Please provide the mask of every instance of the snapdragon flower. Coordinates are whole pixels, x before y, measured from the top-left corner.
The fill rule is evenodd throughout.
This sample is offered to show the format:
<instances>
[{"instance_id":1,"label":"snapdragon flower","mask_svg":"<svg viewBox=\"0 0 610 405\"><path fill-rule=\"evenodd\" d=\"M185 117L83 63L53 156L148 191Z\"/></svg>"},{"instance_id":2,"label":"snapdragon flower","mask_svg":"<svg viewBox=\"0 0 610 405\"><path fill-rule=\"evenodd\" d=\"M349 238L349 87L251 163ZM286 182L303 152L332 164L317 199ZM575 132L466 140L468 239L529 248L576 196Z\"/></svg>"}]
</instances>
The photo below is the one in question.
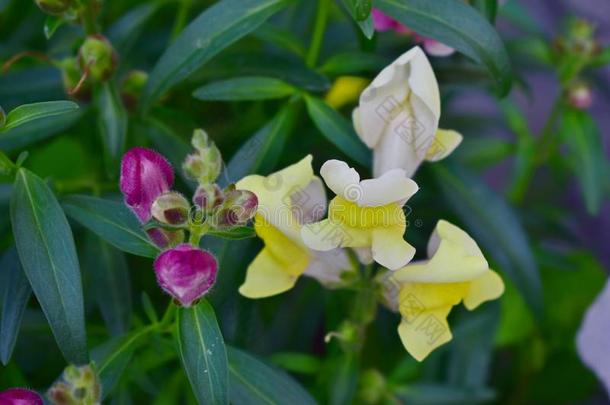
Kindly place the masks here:
<instances>
[{"instance_id":1,"label":"snapdragon flower","mask_svg":"<svg viewBox=\"0 0 610 405\"><path fill-rule=\"evenodd\" d=\"M0 392L0 405L43 405L43 400L41 396L37 393L33 391L27 389L21 388L11 388L4 391Z\"/></svg>"}]
</instances>

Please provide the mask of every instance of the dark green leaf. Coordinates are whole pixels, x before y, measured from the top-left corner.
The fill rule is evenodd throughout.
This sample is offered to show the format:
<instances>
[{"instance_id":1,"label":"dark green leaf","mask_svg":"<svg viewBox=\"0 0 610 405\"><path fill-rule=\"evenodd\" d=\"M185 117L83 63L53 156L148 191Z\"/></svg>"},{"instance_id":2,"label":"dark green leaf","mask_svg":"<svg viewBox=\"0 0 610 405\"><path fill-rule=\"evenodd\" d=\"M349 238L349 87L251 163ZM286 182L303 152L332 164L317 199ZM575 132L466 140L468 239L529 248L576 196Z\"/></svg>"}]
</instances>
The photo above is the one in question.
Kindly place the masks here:
<instances>
[{"instance_id":1,"label":"dark green leaf","mask_svg":"<svg viewBox=\"0 0 610 405\"><path fill-rule=\"evenodd\" d=\"M55 16L48 16L45 21L45 23L43 29L44 30L44 34L47 40L51 38L55 32L64 22L63 18Z\"/></svg>"},{"instance_id":2,"label":"dark green leaf","mask_svg":"<svg viewBox=\"0 0 610 405\"><path fill-rule=\"evenodd\" d=\"M306 52L302 41L290 30L270 26L272 25L265 24L253 33L254 36L264 41L266 41L277 46L278 47L283 48L293 53L302 58L304 58Z\"/></svg>"},{"instance_id":3,"label":"dark green leaf","mask_svg":"<svg viewBox=\"0 0 610 405\"><path fill-rule=\"evenodd\" d=\"M84 310L80 271L72 233L67 220L58 202L50 189L42 180L32 173L23 168L18 170L10 206L12 226L16 244L24 271L47 318L60 349L68 361L78 364L87 363L88 357L84 317Z\"/></svg>"},{"instance_id":4,"label":"dark green leaf","mask_svg":"<svg viewBox=\"0 0 610 405\"><path fill-rule=\"evenodd\" d=\"M104 160L106 167L106 172L113 177L118 171L120 164L120 160L124 152L127 128L128 124L127 118L127 114L113 81L101 84L96 90L96 102L98 114L98 125L104 147Z\"/></svg>"},{"instance_id":5,"label":"dark green leaf","mask_svg":"<svg viewBox=\"0 0 610 405\"><path fill-rule=\"evenodd\" d=\"M493 391L486 389L459 387L445 385L420 383L411 385L405 388L396 389L395 394L399 399L410 405L462 405L466 404L473 405L481 403L486 403L494 399L495 395Z\"/></svg>"},{"instance_id":6,"label":"dark green leaf","mask_svg":"<svg viewBox=\"0 0 610 405\"><path fill-rule=\"evenodd\" d=\"M11 247L3 256L0 265L1 272L5 273L3 280L4 284L0 286L4 290L3 299L3 303L0 307L2 309L0 319L0 359L4 365L7 365L11 357L21 325L21 321L26 307L32 292L29 282L23 272L19 259L17 251L15 247Z\"/></svg>"},{"instance_id":7,"label":"dark green leaf","mask_svg":"<svg viewBox=\"0 0 610 405\"><path fill-rule=\"evenodd\" d=\"M278 404L317 404L309 393L287 374L281 370L269 365L253 356L232 347L228 347L227 351L229 359L229 376L230 380L229 393L231 403L237 405Z\"/></svg>"},{"instance_id":8,"label":"dark green leaf","mask_svg":"<svg viewBox=\"0 0 610 405\"><path fill-rule=\"evenodd\" d=\"M354 19L359 22L366 20L370 15L372 7L372 0L343 0L343 4L344 3Z\"/></svg>"},{"instance_id":9,"label":"dark green leaf","mask_svg":"<svg viewBox=\"0 0 610 405\"><path fill-rule=\"evenodd\" d=\"M227 167L227 172L233 182L251 173L267 174L274 168L280 157L289 134L294 125L296 114L296 108L294 104L289 104L283 109L266 125L245 142L230 160Z\"/></svg>"},{"instance_id":10,"label":"dark green leaf","mask_svg":"<svg viewBox=\"0 0 610 405\"><path fill-rule=\"evenodd\" d=\"M18 107L9 112L4 126L0 128L0 132L4 132L33 121L41 120L55 116L70 113L78 109L78 105L76 103L69 101L47 101L49 102L44 102L29 104L25 104Z\"/></svg>"},{"instance_id":11,"label":"dark green leaf","mask_svg":"<svg viewBox=\"0 0 610 405\"><path fill-rule=\"evenodd\" d=\"M73 195L62 200L62 204L68 216L87 228L110 244L122 251L140 256L153 258L158 255L159 250L143 231L137 217L123 203L87 196Z\"/></svg>"},{"instance_id":12,"label":"dark green leaf","mask_svg":"<svg viewBox=\"0 0 610 405\"><path fill-rule=\"evenodd\" d=\"M228 372L227 355L223 338L219 328L213 308L206 300L202 299L198 304L189 308L179 308L178 315L177 339L181 360L196 398L200 404L228 404Z\"/></svg>"},{"instance_id":13,"label":"dark green leaf","mask_svg":"<svg viewBox=\"0 0 610 405\"><path fill-rule=\"evenodd\" d=\"M316 374L321 370L322 362L320 358L315 355L304 353L281 352L272 355L270 359L272 363L288 371L307 374Z\"/></svg>"},{"instance_id":14,"label":"dark green leaf","mask_svg":"<svg viewBox=\"0 0 610 405\"><path fill-rule=\"evenodd\" d=\"M472 4L476 9L480 11L483 16L484 16L493 24L495 21L498 9L498 0L474 0Z\"/></svg>"},{"instance_id":15,"label":"dark green leaf","mask_svg":"<svg viewBox=\"0 0 610 405\"><path fill-rule=\"evenodd\" d=\"M323 64L320 70L326 74L336 76L366 72L378 72L392 61L383 56L375 54L362 52L345 52L333 55Z\"/></svg>"},{"instance_id":16,"label":"dark green leaf","mask_svg":"<svg viewBox=\"0 0 610 405\"><path fill-rule=\"evenodd\" d=\"M16 167L14 163L0 150L0 182L10 182L14 178Z\"/></svg>"},{"instance_id":17,"label":"dark green leaf","mask_svg":"<svg viewBox=\"0 0 610 405\"><path fill-rule=\"evenodd\" d=\"M177 135L172 128L159 120L151 118L147 120L146 134L150 139L159 151L163 151L163 155L166 156L178 173L188 185L196 186L192 181L185 176L184 172L181 168L186 157L193 149L190 145Z\"/></svg>"},{"instance_id":18,"label":"dark green leaf","mask_svg":"<svg viewBox=\"0 0 610 405\"><path fill-rule=\"evenodd\" d=\"M308 112L315 125L326 138L344 153L352 159L362 165L369 166L371 162L371 153L365 145L358 137L350 122L335 110L323 101L313 97L306 97L306 103Z\"/></svg>"},{"instance_id":19,"label":"dark green leaf","mask_svg":"<svg viewBox=\"0 0 610 405\"><path fill-rule=\"evenodd\" d=\"M209 230L208 235L219 237L232 240L238 240L250 238L257 236L253 228L248 226L241 226L232 229L222 230Z\"/></svg>"},{"instance_id":20,"label":"dark green leaf","mask_svg":"<svg viewBox=\"0 0 610 405\"><path fill-rule=\"evenodd\" d=\"M449 205L464 224L467 231L471 232L473 237L490 256L495 262L514 282L530 307L539 317L542 312L542 291L539 271L526 235L517 216L505 200L476 177L457 164L435 164L433 170L441 191Z\"/></svg>"},{"instance_id":21,"label":"dark green leaf","mask_svg":"<svg viewBox=\"0 0 610 405\"><path fill-rule=\"evenodd\" d=\"M106 243L100 238L92 233L88 233L85 240L84 258L83 262L91 278L97 303L108 329L112 335L119 335L126 332L129 328L131 316L131 296L128 266L124 254Z\"/></svg>"},{"instance_id":22,"label":"dark green leaf","mask_svg":"<svg viewBox=\"0 0 610 405\"><path fill-rule=\"evenodd\" d=\"M163 54L151 72L142 100L142 108L145 110L167 90L187 77L221 51L239 39L256 29L272 15L288 4L290 0L223 0L208 8L192 21Z\"/></svg>"},{"instance_id":23,"label":"dark green leaf","mask_svg":"<svg viewBox=\"0 0 610 405\"><path fill-rule=\"evenodd\" d=\"M135 7L130 10L110 26L107 31L107 37L117 51L121 55L127 55L136 39L140 34L146 22L152 17L162 4L159 2L148 2Z\"/></svg>"},{"instance_id":24,"label":"dark green leaf","mask_svg":"<svg viewBox=\"0 0 610 405\"><path fill-rule=\"evenodd\" d=\"M372 16L373 15L369 15L369 16L366 20L357 22L357 23L363 34L370 41L373 37L375 32L374 23Z\"/></svg>"},{"instance_id":25,"label":"dark green leaf","mask_svg":"<svg viewBox=\"0 0 610 405\"><path fill-rule=\"evenodd\" d=\"M604 195L604 182L607 177L606 162L600 131L592 117L584 111L573 109L567 109L562 116L560 135L563 141L568 147L570 151L567 160L578 179L583 194L587 209L590 214L595 214L599 212Z\"/></svg>"},{"instance_id":26,"label":"dark green leaf","mask_svg":"<svg viewBox=\"0 0 610 405\"><path fill-rule=\"evenodd\" d=\"M512 77L510 62L503 43L498 34L486 18L464 2L453 0L377 0L375 6L421 35L434 39L454 48L480 63L486 66L491 75L496 82L498 90L501 95L506 95L510 89Z\"/></svg>"},{"instance_id":27,"label":"dark green leaf","mask_svg":"<svg viewBox=\"0 0 610 405\"><path fill-rule=\"evenodd\" d=\"M227 101L250 100L258 100L282 98L289 96L295 92L294 87L278 79L263 77L253 77L243 77L216 82L211 83L201 87L194 91L193 96L200 100L214 100Z\"/></svg>"}]
</instances>

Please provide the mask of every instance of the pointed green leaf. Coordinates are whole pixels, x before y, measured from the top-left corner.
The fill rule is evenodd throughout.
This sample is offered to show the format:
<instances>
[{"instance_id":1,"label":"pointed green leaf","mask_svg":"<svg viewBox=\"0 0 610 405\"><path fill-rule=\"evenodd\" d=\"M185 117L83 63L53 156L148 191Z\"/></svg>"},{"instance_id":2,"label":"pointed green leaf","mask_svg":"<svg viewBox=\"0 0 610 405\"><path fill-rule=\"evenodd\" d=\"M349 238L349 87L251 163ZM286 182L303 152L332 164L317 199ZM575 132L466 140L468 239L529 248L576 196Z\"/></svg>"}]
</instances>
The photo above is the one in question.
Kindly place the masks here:
<instances>
[{"instance_id":1,"label":"pointed green leaf","mask_svg":"<svg viewBox=\"0 0 610 405\"><path fill-rule=\"evenodd\" d=\"M113 177L119 170L121 158L124 152L128 122L127 114L113 81L101 84L96 90L95 97L98 115L98 126L104 148L104 160L106 167L106 172Z\"/></svg>"},{"instance_id":2,"label":"pointed green leaf","mask_svg":"<svg viewBox=\"0 0 610 405\"><path fill-rule=\"evenodd\" d=\"M231 403L237 405L244 405L297 404L301 405L310 404L316 404L316 402L306 390L286 373L280 369L270 365L243 351L227 346L227 351L229 360L230 386L229 394Z\"/></svg>"},{"instance_id":3,"label":"pointed green leaf","mask_svg":"<svg viewBox=\"0 0 610 405\"><path fill-rule=\"evenodd\" d=\"M385 13L396 19L420 35L434 39L456 49L486 67L494 80L501 95L506 95L510 89L512 78L510 62L504 44L496 31L486 18L465 2L453 0L377 0L375 5Z\"/></svg>"},{"instance_id":4,"label":"pointed green leaf","mask_svg":"<svg viewBox=\"0 0 610 405\"><path fill-rule=\"evenodd\" d=\"M62 204L67 215L112 245L122 251L140 256L154 258L160 253L158 247L151 241L143 230L137 218L123 203L94 197L75 195L62 199Z\"/></svg>"},{"instance_id":5,"label":"pointed green leaf","mask_svg":"<svg viewBox=\"0 0 610 405\"><path fill-rule=\"evenodd\" d=\"M193 20L163 54L151 72L142 100L142 107L144 111L166 91L176 84L183 80L221 51L239 39L253 31L266 21L270 16L289 4L290 0L222 0L204 11L194 20Z\"/></svg>"},{"instance_id":6,"label":"pointed green leaf","mask_svg":"<svg viewBox=\"0 0 610 405\"><path fill-rule=\"evenodd\" d=\"M5 284L0 286L4 291L3 302L0 308L2 309L0 319L0 360L5 366L9 362L15 345L20 328L23 315L32 292L29 282L23 272L16 248L12 247L4 254L0 263L0 268L3 273L3 281Z\"/></svg>"},{"instance_id":7,"label":"pointed green leaf","mask_svg":"<svg viewBox=\"0 0 610 405\"><path fill-rule=\"evenodd\" d=\"M204 298L199 303L189 308L179 308L178 314L177 337L179 350L182 363L196 398L200 404L228 404L228 374L227 355L223 338L212 307Z\"/></svg>"},{"instance_id":8,"label":"pointed green leaf","mask_svg":"<svg viewBox=\"0 0 610 405\"><path fill-rule=\"evenodd\" d=\"M444 198L464 225L464 229L468 231L490 257L513 281L534 313L540 316L542 312L542 289L539 270L527 237L516 214L503 198L476 177L457 164L435 164L432 169Z\"/></svg>"},{"instance_id":9,"label":"pointed green leaf","mask_svg":"<svg viewBox=\"0 0 610 405\"><path fill-rule=\"evenodd\" d=\"M371 153L362 141L358 137L350 122L339 113L322 100L308 96L306 99L307 109L310 116L316 126L324 136L340 150L352 159L362 165L367 166L371 165Z\"/></svg>"},{"instance_id":10,"label":"pointed green leaf","mask_svg":"<svg viewBox=\"0 0 610 405\"><path fill-rule=\"evenodd\" d=\"M243 100L261 100L283 98L292 94L296 91L294 87L278 79L273 78L252 76L250 77L241 77L217 82L213 82L201 87L194 91L193 96L200 100L236 101Z\"/></svg>"},{"instance_id":11,"label":"pointed green leaf","mask_svg":"<svg viewBox=\"0 0 610 405\"><path fill-rule=\"evenodd\" d=\"M84 310L80 270L72 233L67 220L59 204L49 187L36 175L23 168L18 170L10 204L11 220L15 242L24 271L48 321L60 349L69 362L80 364L87 363L88 357L84 317Z\"/></svg>"},{"instance_id":12,"label":"pointed green leaf","mask_svg":"<svg viewBox=\"0 0 610 405\"><path fill-rule=\"evenodd\" d=\"M0 132L5 132L12 129L30 122L44 119L73 112L79 108L76 103L69 101L50 101L44 102L21 105L8 113L4 126L0 128Z\"/></svg>"}]
</instances>

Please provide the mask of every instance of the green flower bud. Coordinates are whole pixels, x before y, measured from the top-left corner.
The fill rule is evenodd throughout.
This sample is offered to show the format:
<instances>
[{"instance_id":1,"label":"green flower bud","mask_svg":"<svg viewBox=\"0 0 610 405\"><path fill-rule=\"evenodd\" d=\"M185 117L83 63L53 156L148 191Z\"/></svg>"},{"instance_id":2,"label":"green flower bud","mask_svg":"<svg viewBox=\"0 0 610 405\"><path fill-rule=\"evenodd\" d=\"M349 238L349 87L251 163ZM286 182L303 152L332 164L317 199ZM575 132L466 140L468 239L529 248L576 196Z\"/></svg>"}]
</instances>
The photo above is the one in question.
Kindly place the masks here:
<instances>
[{"instance_id":1,"label":"green flower bud","mask_svg":"<svg viewBox=\"0 0 610 405\"><path fill-rule=\"evenodd\" d=\"M362 404L376 404L381 403L384 396L387 391L387 385L384 377L378 370L372 369L363 371L359 383L359 389L358 396Z\"/></svg>"},{"instance_id":2,"label":"green flower bud","mask_svg":"<svg viewBox=\"0 0 610 405\"><path fill-rule=\"evenodd\" d=\"M124 103L128 109L132 110L132 111L136 109L138 101L140 97L148 79L148 73L140 70L133 70L123 79L121 93Z\"/></svg>"},{"instance_id":3,"label":"green flower bud","mask_svg":"<svg viewBox=\"0 0 610 405\"><path fill-rule=\"evenodd\" d=\"M184 225L188 220L190 207L189 203L184 196L177 192L167 192L160 195L152 204L151 211L153 218L162 223L173 225Z\"/></svg>"},{"instance_id":4,"label":"green flower bud","mask_svg":"<svg viewBox=\"0 0 610 405\"><path fill-rule=\"evenodd\" d=\"M43 12L54 15L60 15L67 11L71 8L73 4L73 0L34 0L37 5Z\"/></svg>"},{"instance_id":5,"label":"green flower bud","mask_svg":"<svg viewBox=\"0 0 610 405\"><path fill-rule=\"evenodd\" d=\"M220 173L222 166L222 157L219 150L215 145L208 137L206 132L200 129L194 131L191 143L197 152L193 154L188 155L183 164L183 169L188 177L197 181L201 184L209 184L214 182Z\"/></svg>"},{"instance_id":6,"label":"green flower bud","mask_svg":"<svg viewBox=\"0 0 610 405\"><path fill-rule=\"evenodd\" d=\"M90 101L92 93L91 84L89 80L85 80L80 86L76 92L74 92L78 85L83 74L77 59L75 58L65 58L59 62L59 68L61 69L63 86L65 92L76 100L85 102Z\"/></svg>"},{"instance_id":7,"label":"green flower bud","mask_svg":"<svg viewBox=\"0 0 610 405\"><path fill-rule=\"evenodd\" d=\"M53 404L62 405L96 405L101 403L101 386L99 378L92 365L87 365L78 367L70 364L64 371L60 379L53 384L47 393L48 397Z\"/></svg>"},{"instance_id":8,"label":"green flower bud","mask_svg":"<svg viewBox=\"0 0 610 405\"><path fill-rule=\"evenodd\" d=\"M109 41L104 37L100 35L92 35L86 38L79 51L79 62L82 70L88 69L91 77L96 81L105 81L109 79L116 70L118 63L118 56Z\"/></svg>"}]
</instances>

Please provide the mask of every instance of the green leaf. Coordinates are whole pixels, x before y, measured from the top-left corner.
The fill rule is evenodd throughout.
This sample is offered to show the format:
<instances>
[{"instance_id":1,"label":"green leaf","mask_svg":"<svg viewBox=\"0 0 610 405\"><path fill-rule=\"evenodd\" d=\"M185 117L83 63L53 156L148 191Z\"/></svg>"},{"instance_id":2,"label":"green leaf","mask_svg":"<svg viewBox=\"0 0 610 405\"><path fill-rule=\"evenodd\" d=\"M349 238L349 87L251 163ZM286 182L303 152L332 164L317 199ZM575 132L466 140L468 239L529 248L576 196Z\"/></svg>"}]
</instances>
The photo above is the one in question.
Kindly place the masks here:
<instances>
[{"instance_id":1,"label":"green leaf","mask_svg":"<svg viewBox=\"0 0 610 405\"><path fill-rule=\"evenodd\" d=\"M24 312L31 296L32 290L21 266L16 248L12 246L3 256L0 265L4 278L3 279L4 285L0 286L4 290L3 301L0 307L2 309L0 319L0 360L6 366L10 360L16 342Z\"/></svg>"},{"instance_id":2,"label":"green leaf","mask_svg":"<svg viewBox=\"0 0 610 405\"><path fill-rule=\"evenodd\" d=\"M539 317L542 313L543 299L539 270L525 232L521 225L518 217L504 199L476 177L457 164L435 164L432 169L444 198L465 226L465 230L472 233L473 238L480 244L484 252L488 253L495 262L513 281L534 313Z\"/></svg>"},{"instance_id":3,"label":"green leaf","mask_svg":"<svg viewBox=\"0 0 610 405\"><path fill-rule=\"evenodd\" d=\"M174 168L176 168L178 173L185 182L195 188L196 186L192 180L187 177L182 169L182 165L186 157L193 149L191 145L181 138L175 133L174 129L157 119L149 118L146 122L147 126L145 131L147 136L153 143L158 150L163 151L163 155L166 156Z\"/></svg>"},{"instance_id":4,"label":"green leaf","mask_svg":"<svg viewBox=\"0 0 610 405\"><path fill-rule=\"evenodd\" d=\"M586 206L588 212L593 215L599 213L604 196L604 182L607 177L606 160L600 131L592 117L584 111L569 108L564 111L561 121L560 137L570 150L566 160L578 179L579 184L583 194Z\"/></svg>"},{"instance_id":5,"label":"green leaf","mask_svg":"<svg viewBox=\"0 0 610 405\"><path fill-rule=\"evenodd\" d=\"M343 2L347 8L354 19L358 22L365 21L370 15L372 7L372 0L343 0Z\"/></svg>"},{"instance_id":6,"label":"green leaf","mask_svg":"<svg viewBox=\"0 0 610 405\"><path fill-rule=\"evenodd\" d=\"M253 33L254 36L262 40L270 43L276 46L287 50L297 55L302 59L305 57L306 51L301 39L290 30L272 26L267 24L265 24Z\"/></svg>"},{"instance_id":7,"label":"green leaf","mask_svg":"<svg viewBox=\"0 0 610 405\"><path fill-rule=\"evenodd\" d=\"M293 104L288 104L266 125L245 142L230 160L227 166L227 172L231 180L236 181L247 175L252 173L267 174L274 168L280 158L287 139L294 125L296 116L296 106Z\"/></svg>"},{"instance_id":8,"label":"green leaf","mask_svg":"<svg viewBox=\"0 0 610 405\"><path fill-rule=\"evenodd\" d=\"M227 347L229 362L229 376L230 380L229 393L231 403L237 405L278 404L317 404L307 391L287 374L281 370L269 365L253 356L235 348Z\"/></svg>"},{"instance_id":9,"label":"green leaf","mask_svg":"<svg viewBox=\"0 0 610 405\"><path fill-rule=\"evenodd\" d=\"M131 290L129 278L129 271L124 254L106 243L100 237L88 232L85 239L84 256L83 262L91 278L95 297L103 318L111 335L119 335L125 333L129 328L131 316Z\"/></svg>"},{"instance_id":10,"label":"green leaf","mask_svg":"<svg viewBox=\"0 0 610 405\"><path fill-rule=\"evenodd\" d=\"M193 96L200 100L213 100L228 101L251 100L261 100L283 98L295 93L294 87L278 79L252 76L253 77L242 77L211 83L201 87L193 92Z\"/></svg>"},{"instance_id":11,"label":"green leaf","mask_svg":"<svg viewBox=\"0 0 610 405\"><path fill-rule=\"evenodd\" d=\"M73 112L79 108L76 103L69 101L50 101L44 102L21 105L7 114L5 125L0 128L0 132L4 132L33 121L42 120L48 118Z\"/></svg>"},{"instance_id":12,"label":"green leaf","mask_svg":"<svg viewBox=\"0 0 610 405\"><path fill-rule=\"evenodd\" d=\"M474 0L472 4L482 15L486 17L488 21L493 24L495 21L498 9L498 0Z\"/></svg>"},{"instance_id":13,"label":"green leaf","mask_svg":"<svg viewBox=\"0 0 610 405\"><path fill-rule=\"evenodd\" d=\"M307 374L316 374L320 372L322 365L320 358L314 355L305 353L281 352L272 355L270 359L272 363L288 371Z\"/></svg>"},{"instance_id":14,"label":"green leaf","mask_svg":"<svg viewBox=\"0 0 610 405\"><path fill-rule=\"evenodd\" d=\"M485 65L487 69L495 81L500 95L506 95L510 90L512 78L510 62L503 43L496 31L485 17L464 2L453 0L377 0L375 4L380 10L396 19L421 35L434 39L454 48L481 64Z\"/></svg>"},{"instance_id":15,"label":"green leaf","mask_svg":"<svg viewBox=\"0 0 610 405\"><path fill-rule=\"evenodd\" d=\"M373 15L369 15L369 16L366 20L362 21L358 21L357 23L363 34L370 41L373 37L375 32L374 23L372 16Z\"/></svg>"},{"instance_id":16,"label":"green leaf","mask_svg":"<svg viewBox=\"0 0 610 405\"><path fill-rule=\"evenodd\" d=\"M145 257L153 258L158 255L159 249L148 237L142 229L137 217L123 203L87 196L75 195L62 199L62 204L68 216L106 241L120 250L132 254Z\"/></svg>"},{"instance_id":17,"label":"green leaf","mask_svg":"<svg viewBox=\"0 0 610 405\"><path fill-rule=\"evenodd\" d=\"M11 182L14 178L16 167L14 163L0 150L0 182Z\"/></svg>"},{"instance_id":18,"label":"green leaf","mask_svg":"<svg viewBox=\"0 0 610 405\"><path fill-rule=\"evenodd\" d=\"M141 101L144 111L167 90L187 77L221 51L244 36L258 28L272 15L289 4L290 0L222 0L204 11L194 20L187 27L162 55L151 73Z\"/></svg>"},{"instance_id":19,"label":"green leaf","mask_svg":"<svg viewBox=\"0 0 610 405\"><path fill-rule=\"evenodd\" d=\"M481 403L487 403L495 398L494 392L488 389L474 388L425 383L419 383L396 389L395 394L402 403L407 403L410 405L457 405L468 404L473 405Z\"/></svg>"},{"instance_id":20,"label":"green leaf","mask_svg":"<svg viewBox=\"0 0 610 405\"><path fill-rule=\"evenodd\" d=\"M256 237L256 234L253 228L248 226L242 226L234 228L225 230L211 230L206 234L231 240L238 240Z\"/></svg>"},{"instance_id":21,"label":"green leaf","mask_svg":"<svg viewBox=\"0 0 610 405\"><path fill-rule=\"evenodd\" d=\"M362 165L369 166L371 162L371 153L365 145L358 137L350 122L339 113L320 99L307 96L306 101L307 109L310 116L316 126L324 136L340 150L352 159Z\"/></svg>"},{"instance_id":22,"label":"green leaf","mask_svg":"<svg viewBox=\"0 0 610 405\"><path fill-rule=\"evenodd\" d=\"M163 3L157 2L147 2L131 9L116 21L108 28L106 36L120 55L128 55L135 41L142 31L146 23L156 12Z\"/></svg>"},{"instance_id":23,"label":"green leaf","mask_svg":"<svg viewBox=\"0 0 610 405\"><path fill-rule=\"evenodd\" d=\"M49 187L38 177L24 168L18 170L10 205L11 219L15 242L24 271L49 323L61 351L68 362L82 364L88 361L81 276L72 233L67 220L59 204Z\"/></svg>"},{"instance_id":24,"label":"green leaf","mask_svg":"<svg viewBox=\"0 0 610 405\"><path fill-rule=\"evenodd\" d=\"M102 84L96 88L96 92L95 96L98 115L98 126L104 148L104 160L106 168L106 172L112 177L118 172L120 165L120 161L124 152L128 122L127 114L113 81Z\"/></svg>"},{"instance_id":25,"label":"green leaf","mask_svg":"<svg viewBox=\"0 0 610 405\"><path fill-rule=\"evenodd\" d=\"M323 72L329 75L336 76L354 74L365 72L378 72L392 61L387 58L377 54L353 51L349 52L338 53L330 57L325 62L320 69Z\"/></svg>"},{"instance_id":26,"label":"green leaf","mask_svg":"<svg viewBox=\"0 0 610 405\"><path fill-rule=\"evenodd\" d=\"M177 319L177 341L182 363L199 404L228 404L228 372L227 355L223 338L212 307L205 299L201 299L199 303L189 308L179 308Z\"/></svg>"},{"instance_id":27,"label":"green leaf","mask_svg":"<svg viewBox=\"0 0 610 405\"><path fill-rule=\"evenodd\" d=\"M60 26L64 24L64 19L60 17L54 16L47 16L43 27L44 33L46 39L49 40Z\"/></svg>"}]
</instances>

